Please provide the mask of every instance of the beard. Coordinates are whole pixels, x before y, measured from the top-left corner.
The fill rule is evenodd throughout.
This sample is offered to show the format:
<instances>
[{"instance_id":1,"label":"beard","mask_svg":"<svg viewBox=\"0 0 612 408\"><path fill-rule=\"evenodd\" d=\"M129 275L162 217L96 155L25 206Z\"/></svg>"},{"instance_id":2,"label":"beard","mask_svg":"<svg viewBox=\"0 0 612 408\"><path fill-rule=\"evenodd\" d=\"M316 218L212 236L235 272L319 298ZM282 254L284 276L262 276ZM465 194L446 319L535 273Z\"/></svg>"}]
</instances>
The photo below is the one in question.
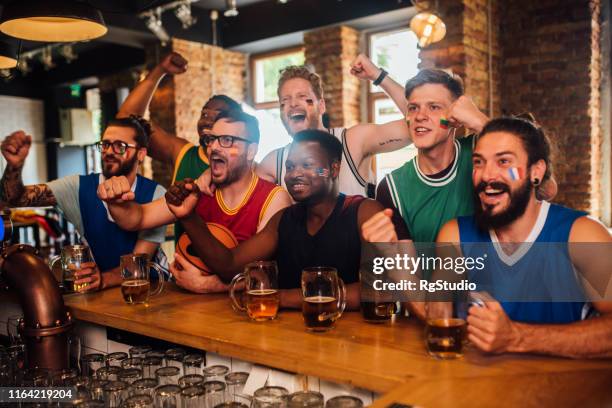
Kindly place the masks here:
<instances>
[{"instance_id":1,"label":"beard","mask_svg":"<svg viewBox=\"0 0 612 408\"><path fill-rule=\"evenodd\" d=\"M136 154L132 158L127 160L123 162L116 161L110 165L114 165L115 163L119 163L119 168L115 171L111 171L110 167L104 161L102 164L102 172L105 178L109 178L115 176L127 176L134 168L137 163L138 158Z\"/></svg>"},{"instance_id":2,"label":"beard","mask_svg":"<svg viewBox=\"0 0 612 408\"><path fill-rule=\"evenodd\" d=\"M227 186L235 182L241 178L248 171L250 166L245 156L239 163L237 163L235 167L227 169L226 177L222 180L216 181L213 179L214 184L218 187L222 187ZM228 163L226 160L226 167Z\"/></svg>"},{"instance_id":3,"label":"beard","mask_svg":"<svg viewBox=\"0 0 612 408\"><path fill-rule=\"evenodd\" d=\"M524 214L530 199L533 186L530 179L526 177L526 181L520 186L514 192L510 190L509 186L503 183L479 183L474 190L475 210L475 218L478 228L482 231L486 231L493 229L501 228L510 224ZM484 191L487 186L509 193L510 197L509 203L507 208L496 214L492 214L493 208L488 206L483 207L478 196L480 192Z\"/></svg>"}]
</instances>

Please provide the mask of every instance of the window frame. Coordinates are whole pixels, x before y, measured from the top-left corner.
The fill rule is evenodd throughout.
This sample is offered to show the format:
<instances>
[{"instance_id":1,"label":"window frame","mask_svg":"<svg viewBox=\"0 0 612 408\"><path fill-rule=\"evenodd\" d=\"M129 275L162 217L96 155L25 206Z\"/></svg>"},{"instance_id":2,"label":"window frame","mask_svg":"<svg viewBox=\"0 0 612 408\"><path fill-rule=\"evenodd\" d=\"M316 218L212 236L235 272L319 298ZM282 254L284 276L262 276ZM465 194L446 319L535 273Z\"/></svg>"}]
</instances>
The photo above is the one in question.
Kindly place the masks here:
<instances>
[{"instance_id":1,"label":"window frame","mask_svg":"<svg viewBox=\"0 0 612 408\"><path fill-rule=\"evenodd\" d=\"M368 123L374 123L375 101L382 99L391 99L383 90L376 91L372 91L370 82L366 85L367 95L367 115ZM383 33L387 33L389 34L402 31L411 31L409 26L402 24L383 28L372 31L366 33L365 44L366 42L366 49L368 58L372 59L372 37Z\"/></svg>"},{"instance_id":2,"label":"window frame","mask_svg":"<svg viewBox=\"0 0 612 408\"><path fill-rule=\"evenodd\" d=\"M250 76L249 85L252 105L255 110L265 110L281 107L278 98L274 101L262 102L257 103L257 91L255 70L256 62L274 57L275 57L298 52L305 52L305 48L304 45L297 45L260 53L251 55L249 59L249 66Z\"/></svg>"}]
</instances>

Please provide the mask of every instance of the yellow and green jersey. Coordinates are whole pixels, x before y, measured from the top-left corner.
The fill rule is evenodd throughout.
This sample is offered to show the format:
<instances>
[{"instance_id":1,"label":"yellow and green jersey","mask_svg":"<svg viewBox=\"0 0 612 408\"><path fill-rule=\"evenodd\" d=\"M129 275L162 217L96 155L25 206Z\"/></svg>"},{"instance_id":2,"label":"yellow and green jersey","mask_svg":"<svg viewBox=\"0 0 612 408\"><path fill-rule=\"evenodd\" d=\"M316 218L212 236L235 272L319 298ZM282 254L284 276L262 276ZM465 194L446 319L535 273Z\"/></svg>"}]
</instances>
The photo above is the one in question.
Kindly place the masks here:
<instances>
[{"instance_id":1,"label":"yellow and green jersey","mask_svg":"<svg viewBox=\"0 0 612 408\"><path fill-rule=\"evenodd\" d=\"M200 146L196 146L188 142L181 150L175 162L175 166L173 176L172 183L188 178L197 179L205 170L209 168L209 162L203 150ZM175 225L175 241L177 241L181 234L184 231L178 221Z\"/></svg>"}]
</instances>

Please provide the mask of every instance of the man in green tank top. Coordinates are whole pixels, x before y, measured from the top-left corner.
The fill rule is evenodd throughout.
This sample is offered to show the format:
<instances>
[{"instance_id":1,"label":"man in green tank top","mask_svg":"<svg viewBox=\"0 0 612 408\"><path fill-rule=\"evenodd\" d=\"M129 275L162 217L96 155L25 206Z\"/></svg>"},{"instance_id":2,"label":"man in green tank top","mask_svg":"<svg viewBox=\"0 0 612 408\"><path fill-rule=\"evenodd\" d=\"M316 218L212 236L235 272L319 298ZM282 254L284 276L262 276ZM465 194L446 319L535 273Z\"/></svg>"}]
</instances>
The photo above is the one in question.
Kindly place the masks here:
<instances>
[{"instance_id":1,"label":"man in green tank top","mask_svg":"<svg viewBox=\"0 0 612 408\"><path fill-rule=\"evenodd\" d=\"M196 179L210 166L201 142L199 147L152 123L152 131L149 154L153 159L161 161L173 167L173 176L171 183L188 178ZM121 107L117 117L126 117L130 115L136 115L143 116L148 107L154 92L163 78L167 75L176 75L186 72L188 62L180 54L173 52L165 57L130 93ZM241 110L240 104L226 95L214 95L203 106L197 125L197 131L200 140L208 134L220 112L231 110ZM175 242L183 231L181 223L175 223Z\"/></svg>"},{"instance_id":2,"label":"man in green tank top","mask_svg":"<svg viewBox=\"0 0 612 408\"><path fill-rule=\"evenodd\" d=\"M463 94L463 87L460 80L441 70L424 69L406 83L407 114L406 118L412 139L418 150L418 155L386 176L379 185L377 191L377 200L386 207L394 209L393 217L401 217L406 223L415 242L435 242L438 231L447 221L462 215L469 215L473 214L472 155L473 136L462 138L455 138L455 131L461 126L478 133L488 120L487 116L480 112L473 102Z\"/></svg>"}]
</instances>

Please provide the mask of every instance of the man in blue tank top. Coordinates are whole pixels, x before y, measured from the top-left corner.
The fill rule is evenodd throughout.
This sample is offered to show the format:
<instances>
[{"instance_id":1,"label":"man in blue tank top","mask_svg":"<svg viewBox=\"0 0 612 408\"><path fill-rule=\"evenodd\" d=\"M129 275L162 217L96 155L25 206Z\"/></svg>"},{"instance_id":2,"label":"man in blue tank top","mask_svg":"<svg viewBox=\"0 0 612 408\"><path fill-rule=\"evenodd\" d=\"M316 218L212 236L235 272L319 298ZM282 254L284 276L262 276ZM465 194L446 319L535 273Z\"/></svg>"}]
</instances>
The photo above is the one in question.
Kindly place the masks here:
<instances>
[{"instance_id":1,"label":"man in blue tank top","mask_svg":"<svg viewBox=\"0 0 612 408\"><path fill-rule=\"evenodd\" d=\"M127 177L137 202L147 203L165 194L165 189L153 181L137 174L139 165L145 158L150 137L150 127L147 121L138 117L129 117L110 121L101 139L97 146L102 154L102 174L94 173L87 175L72 175L43 184L24 186L21 176L23 166L31 145L31 137L20 131L14 132L3 141L1 148L7 164L1 183L3 198L13 206L29 207L56 206L72 224L89 246L97 264L87 266L76 272L78 278L74 283L83 286L83 292L120 285L121 281L119 270L119 256L131 253L145 253L153 256L165 238L165 227L137 232L129 232L118 227L110 215L105 203L98 198L97 193L98 184L102 184L106 178L123 175Z\"/></svg>"},{"instance_id":2,"label":"man in blue tank top","mask_svg":"<svg viewBox=\"0 0 612 408\"><path fill-rule=\"evenodd\" d=\"M472 158L475 201L475 214L449 221L441 228L437 243L459 243L463 257L486 256L486 267L469 278L486 284L490 295L485 301L470 308L468 314L468 339L478 348L486 352L498 353L509 352L551 354L572 357L612 357L612 303L604 290L610 281L612 266L610 247L612 237L605 227L584 213L536 199L535 188L551 178L550 145L543 131L531 121L517 118L499 118L488 123L477 138ZM579 248L580 244L589 243L590 249L598 242L600 256L594 259L592 252ZM593 296L591 285L595 278L604 281L597 296ZM586 319L589 306L595 310L599 316ZM542 295L546 290L553 294L545 302ZM550 249L541 250L547 245L557 250L553 254ZM522 293L511 293L519 287Z\"/></svg>"}]
</instances>

